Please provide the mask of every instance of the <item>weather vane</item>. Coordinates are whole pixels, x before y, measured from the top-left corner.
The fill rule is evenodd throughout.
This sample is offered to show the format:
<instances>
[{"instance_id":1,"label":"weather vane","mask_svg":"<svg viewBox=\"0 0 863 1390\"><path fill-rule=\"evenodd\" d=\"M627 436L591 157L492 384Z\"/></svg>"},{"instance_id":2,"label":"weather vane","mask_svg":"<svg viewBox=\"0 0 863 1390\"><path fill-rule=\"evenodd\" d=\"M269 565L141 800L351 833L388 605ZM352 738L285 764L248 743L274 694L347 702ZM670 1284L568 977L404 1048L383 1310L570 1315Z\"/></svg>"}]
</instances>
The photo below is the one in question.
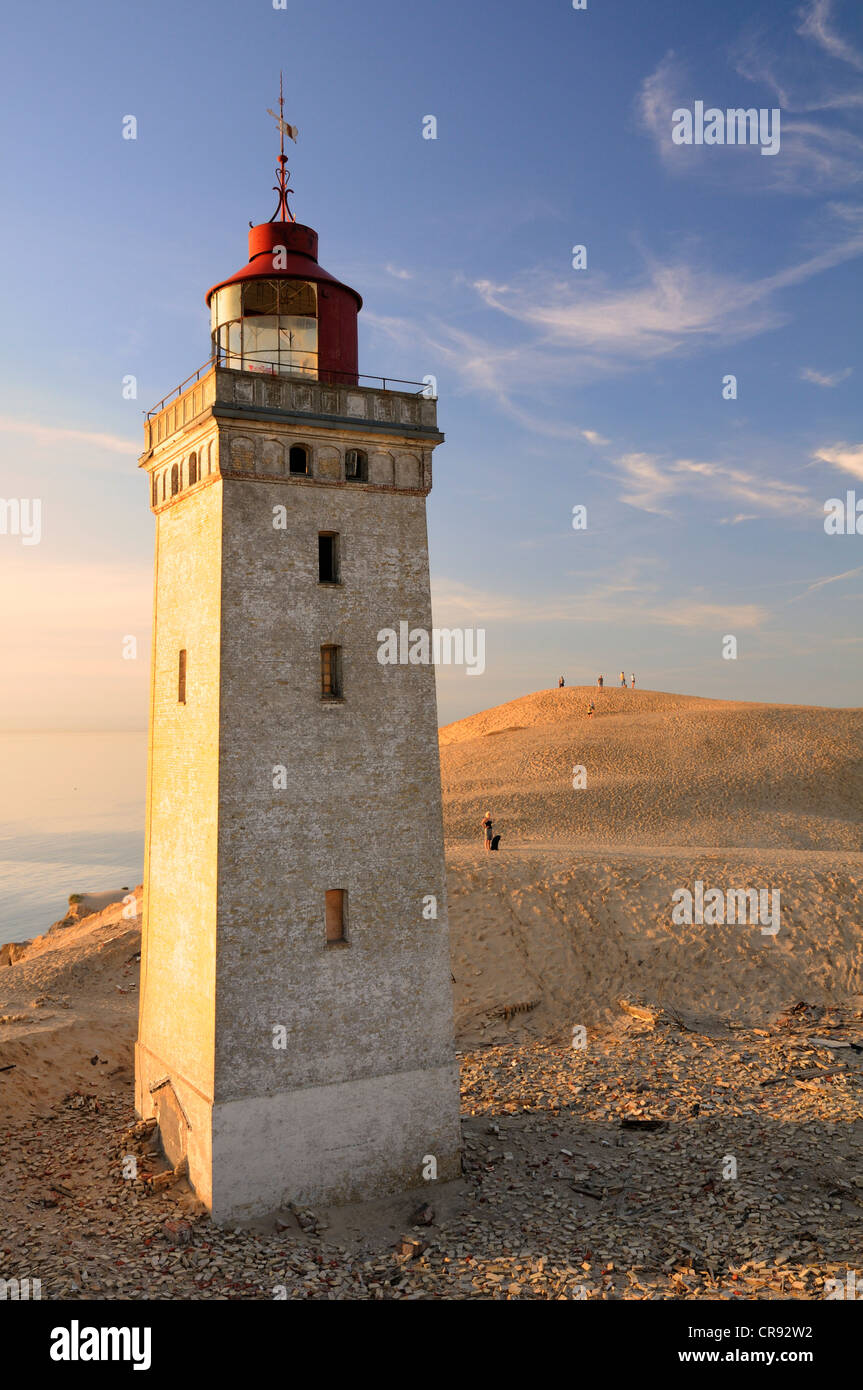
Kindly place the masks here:
<instances>
[{"instance_id":1,"label":"weather vane","mask_svg":"<svg viewBox=\"0 0 863 1390\"><path fill-rule=\"evenodd\" d=\"M289 186L289 178L284 143L285 134L296 143L298 129L284 120L282 73L280 73L279 115L268 107L267 112L276 120L280 133L280 153L278 157L277 184L273 188L279 195L279 202L275 212L269 221L293 222L295 219L288 205L288 194L294 192Z\"/></svg>"}]
</instances>

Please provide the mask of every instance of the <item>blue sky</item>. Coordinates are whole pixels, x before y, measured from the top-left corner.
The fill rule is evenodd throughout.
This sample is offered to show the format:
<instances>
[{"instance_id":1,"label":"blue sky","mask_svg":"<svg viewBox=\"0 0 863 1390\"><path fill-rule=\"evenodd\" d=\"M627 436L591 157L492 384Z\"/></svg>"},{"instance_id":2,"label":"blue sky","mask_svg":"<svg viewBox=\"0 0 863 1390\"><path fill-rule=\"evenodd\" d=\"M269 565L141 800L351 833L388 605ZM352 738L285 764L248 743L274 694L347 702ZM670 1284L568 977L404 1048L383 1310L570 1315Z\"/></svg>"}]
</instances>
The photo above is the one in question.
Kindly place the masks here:
<instances>
[{"instance_id":1,"label":"blue sky","mask_svg":"<svg viewBox=\"0 0 863 1390\"><path fill-rule=\"evenodd\" d=\"M441 722L544 686L636 671L641 686L737 699L859 705L863 536L825 535L823 502L863 486L860 319L863 242L863 11L851 0L708 4L546 0L536 4L321 0L276 11L271 0L157 2L142 6L46 4L17 9L1 48L4 305L0 418L0 497L42 499L42 543L0 534L3 598L1 728L145 728L153 526L138 460L142 412L203 362L209 350L205 289L244 263L247 223L271 216L278 70L285 68L286 114L300 129L291 157L296 217L318 229L322 264L362 292L361 371L414 379L436 375L446 444L438 450L429 521L436 622L486 628L486 673L439 672ZM781 149L672 144L672 111L695 104L781 110ZM573 505L587 506L587 530L571 529ZM722 659L724 635L738 636L738 660ZM125 635L138 636L138 660L122 660ZM587 246L587 270L572 270L573 245ZM137 117L138 139L122 139L123 116ZM138 399L122 399L125 375L137 376ZM725 375L737 376L737 400L722 399ZM437 117L437 140L421 138L427 114Z\"/></svg>"}]
</instances>

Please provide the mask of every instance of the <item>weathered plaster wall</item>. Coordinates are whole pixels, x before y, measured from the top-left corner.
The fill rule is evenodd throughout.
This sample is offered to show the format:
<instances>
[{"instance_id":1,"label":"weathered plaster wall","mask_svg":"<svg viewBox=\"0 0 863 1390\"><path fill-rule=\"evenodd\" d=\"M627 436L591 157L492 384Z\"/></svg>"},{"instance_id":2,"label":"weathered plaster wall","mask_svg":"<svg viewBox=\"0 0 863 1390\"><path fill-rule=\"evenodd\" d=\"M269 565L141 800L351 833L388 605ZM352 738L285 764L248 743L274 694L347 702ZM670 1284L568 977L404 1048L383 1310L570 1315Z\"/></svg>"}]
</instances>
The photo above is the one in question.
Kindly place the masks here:
<instances>
[{"instance_id":1,"label":"weathered plaster wall","mask_svg":"<svg viewBox=\"0 0 863 1390\"><path fill-rule=\"evenodd\" d=\"M348 1200L419 1184L426 1155L435 1155L441 1178L458 1172L459 1136L433 666L381 665L377 632L402 622L431 630L425 503L435 442L434 403L340 393L338 407L376 422L358 426L256 414L285 383L250 381L248 418L207 412L143 458L159 477L203 440L216 470L172 499L159 492L150 823L138 1093L141 1113L152 1113L146 1089L168 1073L192 1125L189 1175L220 1220L272 1210L290 1200ZM320 647L327 642L342 647L343 701L321 701ZM347 891L347 943L326 945L323 896L330 887ZM340 585L318 583L318 535L323 530L340 535ZM344 482L344 452L348 447L367 450L369 484ZM311 449L311 476L290 478L285 471L290 446L300 441ZM188 705L176 705L177 653L188 648ZM437 899L437 918L422 915L429 894ZM273 1046L283 1028L288 1046ZM273 785L284 767L286 787Z\"/></svg>"},{"instance_id":2,"label":"weathered plaster wall","mask_svg":"<svg viewBox=\"0 0 863 1390\"><path fill-rule=\"evenodd\" d=\"M154 637L152 658L151 713L142 961L136 1103L140 1114L153 1114L149 1086L169 1074L191 1123L190 1162L199 1181L209 1170L210 1146L209 1108L213 1092L215 998L221 570L222 488L216 481L162 511L157 520ZM186 705L178 704L178 654L182 647L188 652Z\"/></svg>"}]
</instances>

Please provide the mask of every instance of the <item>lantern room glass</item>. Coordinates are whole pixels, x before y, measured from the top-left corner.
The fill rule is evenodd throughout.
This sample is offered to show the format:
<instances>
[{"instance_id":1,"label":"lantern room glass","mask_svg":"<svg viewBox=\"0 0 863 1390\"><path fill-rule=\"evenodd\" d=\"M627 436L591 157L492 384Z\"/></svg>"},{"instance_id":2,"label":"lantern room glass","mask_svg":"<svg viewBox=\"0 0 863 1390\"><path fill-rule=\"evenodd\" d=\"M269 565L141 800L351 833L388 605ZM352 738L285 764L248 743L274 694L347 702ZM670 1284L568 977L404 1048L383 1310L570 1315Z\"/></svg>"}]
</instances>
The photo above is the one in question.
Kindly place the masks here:
<instances>
[{"instance_id":1,"label":"lantern room glass","mask_svg":"<svg viewBox=\"0 0 863 1390\"><path fill-rule=\"evenodd\" d=\"M317 288L314 282L256 279L220 288L211 297L211 329L214 357L224 366L240 370L318 378Z\"/></svg>"}]
</instances>

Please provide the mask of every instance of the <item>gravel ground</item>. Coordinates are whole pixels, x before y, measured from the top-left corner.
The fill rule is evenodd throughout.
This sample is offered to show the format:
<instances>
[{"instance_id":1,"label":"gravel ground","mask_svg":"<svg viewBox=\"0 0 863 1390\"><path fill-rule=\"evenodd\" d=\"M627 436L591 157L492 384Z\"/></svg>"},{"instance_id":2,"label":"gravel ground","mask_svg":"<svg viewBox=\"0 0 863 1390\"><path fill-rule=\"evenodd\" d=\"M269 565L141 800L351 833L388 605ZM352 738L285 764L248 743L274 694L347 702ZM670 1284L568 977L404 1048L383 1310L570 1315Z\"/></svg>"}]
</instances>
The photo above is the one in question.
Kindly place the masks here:
<instances>
[{"instance_id":1,"label":"gravel ground","mask_svg":"<svg viewBox=\"0 0 863 1390\"><path fill-rule=\"evenodd\" d=\"M682 1019L645 1010L581 1049L565 1041L503 1045L461 1055L465 1178L404 1196L330 1212L285 1211L279 1222L235 1231L215 1229L184 1181L168 1172L130 1111L127 1086L102 1078L56 1105L38 1122L5 1129L0 1144L0 1278L40 1278L43 1299L660 1299L822 1299L826 1279L844 1280L863 1250L863 1014L798 1006L770 1031L688 1025ZM123 1177L123 1158L136 1155L138 1177Z\"/></svg>"}]
</instances>

